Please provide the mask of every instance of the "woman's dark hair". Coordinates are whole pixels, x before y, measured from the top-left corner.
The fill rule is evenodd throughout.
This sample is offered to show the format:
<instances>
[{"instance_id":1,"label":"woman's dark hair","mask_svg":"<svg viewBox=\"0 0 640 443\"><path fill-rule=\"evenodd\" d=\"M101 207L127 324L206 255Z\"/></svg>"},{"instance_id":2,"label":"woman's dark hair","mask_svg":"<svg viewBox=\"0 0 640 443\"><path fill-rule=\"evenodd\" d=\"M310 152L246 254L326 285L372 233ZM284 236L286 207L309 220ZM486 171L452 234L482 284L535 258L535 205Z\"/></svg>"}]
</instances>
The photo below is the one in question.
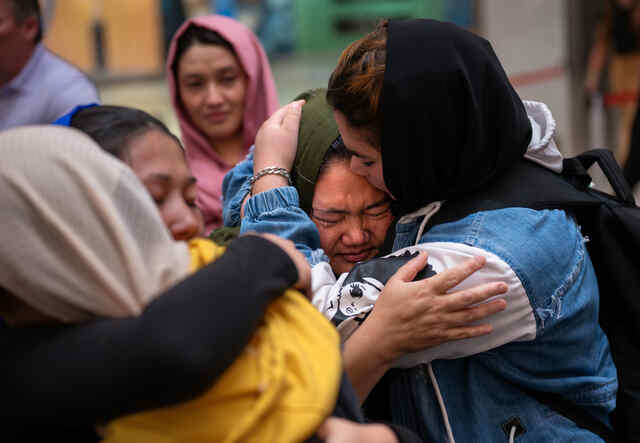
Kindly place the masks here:
<instances>
[{"instance_id":1,"label":"woman's dark hair","mask_svg":"<svg viewBox=\"0 0 640 443\"><path fill-rule=\"evenodd\" d=\"M171 68L175 77L177 77L178 73L178 64L185 51L196 44L214 45L223 46L235 55L236 53L232 45L217 32L206 28L191 24L178 39L176 45L176 49L173 62Z\"/></svg>"},{"instance_id":2,"label":"woman's dark hair","mask_svg":"<svg viewBox=\"0 0 640 443\"><path fill-rule=\"evenodd\" d=\"M347 149L341 137L339 135L330 146L326 152L317 173L316 183L320 178L326 171L331 164L342 162L348 162L350 159L352 154Z\"/></svg>"},{"instance_id":3,"label":"woman's dark hair","mask_svg":"<svg viewBox=\"0 0 640 443\"><path fill-rule=\"evenodd\" d=\"M179 139L174 135L170 131L160 120L141 110L126 107L106 105L83 108L72 117L70 126L87 134L104 150L116 157L122 159L126 153L126 148L132 139L151 130L161 131L171 137L181 146Z\"/></svg>"},{"instance_id":4,"label":"woman's dark hair","mask_svg":"<svg viewBox=\"0 0 640 443\"><path fill-rule=\"evenodd\" d=\"M382 21L377 26L375 30L350 45L342 52L337 65L329 80L327 94L327 102L336 110L344 114L350 124L355 127L365 127L379 137L382 118L382 113L379 105L383 85L386 62L386 46L388 21Z\"/></svg>"}]
</instances>

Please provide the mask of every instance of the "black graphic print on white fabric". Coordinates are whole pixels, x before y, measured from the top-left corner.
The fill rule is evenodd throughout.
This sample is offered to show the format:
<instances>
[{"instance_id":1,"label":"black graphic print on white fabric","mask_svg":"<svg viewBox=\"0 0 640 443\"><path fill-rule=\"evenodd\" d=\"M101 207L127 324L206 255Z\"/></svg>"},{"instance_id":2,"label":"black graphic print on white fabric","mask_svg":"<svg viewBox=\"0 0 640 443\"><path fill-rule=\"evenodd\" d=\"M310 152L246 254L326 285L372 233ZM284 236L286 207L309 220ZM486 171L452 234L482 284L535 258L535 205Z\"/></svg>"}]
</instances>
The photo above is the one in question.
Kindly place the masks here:
<instances>
[{"instance_id":1,"label":"black graphic print on white fabric","mask_svg":"<svg viewBox=\"0 0 640 443\"><path fill-rule=\"evenodd\" d=\"M376 258L356 264L340 284L339 289L331 294L328 312L335 311L331 319L341 332L348 332L347 336L368 316L384 286L400 267L419 254L406 251L401 255ZM424 269L419 272L414 281L430 277L436 274L431 265L427 264ZM343 331L344 327L348 331Z\"/></svg>"}]
</instances>

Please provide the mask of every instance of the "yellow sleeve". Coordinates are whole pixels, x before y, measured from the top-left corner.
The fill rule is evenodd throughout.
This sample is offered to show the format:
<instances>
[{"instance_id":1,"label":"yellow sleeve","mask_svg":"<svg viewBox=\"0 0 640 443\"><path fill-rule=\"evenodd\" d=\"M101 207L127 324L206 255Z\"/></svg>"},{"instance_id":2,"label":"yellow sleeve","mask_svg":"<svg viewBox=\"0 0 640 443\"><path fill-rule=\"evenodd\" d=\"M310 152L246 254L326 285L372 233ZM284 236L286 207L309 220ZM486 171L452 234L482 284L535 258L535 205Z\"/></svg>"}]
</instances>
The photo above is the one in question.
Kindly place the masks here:
<instances>
[{"instance_id":1,"label":"yellow sleeve","mask_svg":"<svg viewBox=\"0 0 640 443\"><path fill-rule=\"evenodd\" d=\"M198 237L191 240L188 243L189 250L191 258L190 272L194 272L220 257L225 252L226 247L218 245L212 241L206 238L202 238Z\"/></svg>"},{"instance_id":2,"label":"yellow sleeve","mask_svg":"<svg viewBox=\"0 0 640 443\"><path fill-rule=\"evenodd\" d=\"M243 352L209 391L190 401L155 410L142 412L117 419L106 426L103 443L193 443L208 442L235 443L262 443L266 442L295 443L309 438L335 407L342 371L339 335L327 319L298 291L288 290L268 307L263 324Z\"/></svg>"}]
</instances>

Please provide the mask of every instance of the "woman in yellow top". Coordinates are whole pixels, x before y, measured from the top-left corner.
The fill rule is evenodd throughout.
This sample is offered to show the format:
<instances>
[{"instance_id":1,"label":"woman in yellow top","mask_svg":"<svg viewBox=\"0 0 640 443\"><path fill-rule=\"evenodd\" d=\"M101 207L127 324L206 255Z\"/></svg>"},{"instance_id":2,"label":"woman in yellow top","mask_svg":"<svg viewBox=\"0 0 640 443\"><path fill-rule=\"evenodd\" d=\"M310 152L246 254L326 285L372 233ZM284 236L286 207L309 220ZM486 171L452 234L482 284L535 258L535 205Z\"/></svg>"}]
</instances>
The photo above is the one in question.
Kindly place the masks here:
<instances>
[{"instance_id":1,"label":"woman in yellow top","mask_svg":"<svg viewBox=\"0 0 640 443\"><path fill-rule=\"evenodd\" d=\"M138 315L153 298L200 266L220 256L224 250L203 239L192 241L189 245L172 239L147 191L127 166L102 151L87 137L71 129L54 127L27 127L5 132L0 143L3 159L0 168L0 236L0 285L22 304L25 311L31 311L30 321L84 322L103 317L122 317ZM270 305L261 325L245 350L209 391L191 401L170 407L127 416L99 426L106 441L230 441L300 441L311 436L334 408L341 375L340 353L337 334L329 323L298 292L290 290ZM3 313L3 319L18 326L20 317Z\"/></svg>"}]
</instances>

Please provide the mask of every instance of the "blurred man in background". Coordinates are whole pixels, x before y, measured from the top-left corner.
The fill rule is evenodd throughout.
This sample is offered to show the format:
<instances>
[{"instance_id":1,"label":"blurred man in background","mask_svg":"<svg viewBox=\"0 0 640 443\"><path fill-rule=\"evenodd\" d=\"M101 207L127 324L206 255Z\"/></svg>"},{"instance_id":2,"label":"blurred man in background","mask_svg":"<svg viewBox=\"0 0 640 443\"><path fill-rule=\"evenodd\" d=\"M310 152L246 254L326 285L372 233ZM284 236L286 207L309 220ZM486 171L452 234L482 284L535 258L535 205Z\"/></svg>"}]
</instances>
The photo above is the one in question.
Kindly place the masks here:
<instances>
[{"instance_id":1,"label":"blurred man in background","mask_svg":"<svg viewBox=\"0 0 640 443\"><path fill-rule=\"evenodd\" d=\"M45 48L41 42L43 33L41 19L40 7L37 0L0 0L0 130L22 125L50 123L79 104L84 104L98 101L98 95L95 87L83 73Z\"/></svg>"}]
</instances>

